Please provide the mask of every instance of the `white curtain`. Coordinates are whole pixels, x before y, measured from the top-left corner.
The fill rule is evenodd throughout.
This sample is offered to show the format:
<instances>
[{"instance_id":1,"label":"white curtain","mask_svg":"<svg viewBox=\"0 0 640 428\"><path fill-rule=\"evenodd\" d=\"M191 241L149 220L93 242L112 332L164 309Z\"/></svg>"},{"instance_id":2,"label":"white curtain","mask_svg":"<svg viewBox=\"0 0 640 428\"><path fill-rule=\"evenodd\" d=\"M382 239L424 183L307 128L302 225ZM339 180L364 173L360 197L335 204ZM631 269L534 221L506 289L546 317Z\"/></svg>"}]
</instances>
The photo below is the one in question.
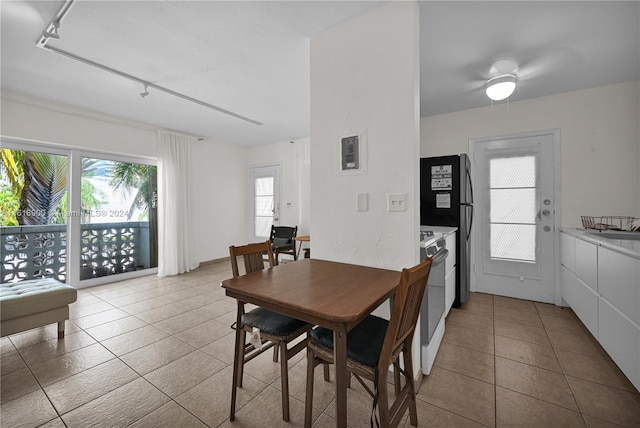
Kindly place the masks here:
<instances>
[{"instance_id":1,"label":"white curtain","mask_svg":"<svg viewBox=\"0 0 640 428\"><path fill-rule=\"evenodd\" d=\"M159 190L158 199L158 237L159 241L158 268L158 276L162 277L187 272L198 267L199 263L195 260L196 236L195 203L193 169L193 152L197 139L194 137L176 134L160 130L158 134L158 186Z\"/></svg>"}]
</instances>

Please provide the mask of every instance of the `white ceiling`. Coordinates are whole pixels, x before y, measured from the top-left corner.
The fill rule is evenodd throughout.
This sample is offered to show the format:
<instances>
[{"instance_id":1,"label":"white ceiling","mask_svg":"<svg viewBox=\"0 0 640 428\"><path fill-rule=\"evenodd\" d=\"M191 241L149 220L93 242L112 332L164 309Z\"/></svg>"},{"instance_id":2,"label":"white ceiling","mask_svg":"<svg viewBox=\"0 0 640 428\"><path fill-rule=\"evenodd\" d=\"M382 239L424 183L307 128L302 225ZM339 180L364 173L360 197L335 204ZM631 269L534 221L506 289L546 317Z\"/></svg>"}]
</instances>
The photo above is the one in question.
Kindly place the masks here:
<instances>
[{"instance_id":1,"label":"white ceiling","mask_svg":"<svg viewBox=\"0 0 640 428\"><path fill-rule=\"evenodd\" d=\"M51 39L49 45L262 123L258 126L150 88L150 95L142 99L143 85L36 47L36 42L65 1L5 1L0 2L1 26L1 89L23 93L124 118L233 143L255 145L294 139L309 136L309 36L380 5L381 2L357 1L76 1L62 22L59 40ZM483 91L484 82L492 76L491 65L498 59L509 59L517 63L518 87L509 100L514 101L601 85L640 79L640 2L503 2L421 2L421 116L426 116L490 105Z\"/></svg>"}]
</instances>

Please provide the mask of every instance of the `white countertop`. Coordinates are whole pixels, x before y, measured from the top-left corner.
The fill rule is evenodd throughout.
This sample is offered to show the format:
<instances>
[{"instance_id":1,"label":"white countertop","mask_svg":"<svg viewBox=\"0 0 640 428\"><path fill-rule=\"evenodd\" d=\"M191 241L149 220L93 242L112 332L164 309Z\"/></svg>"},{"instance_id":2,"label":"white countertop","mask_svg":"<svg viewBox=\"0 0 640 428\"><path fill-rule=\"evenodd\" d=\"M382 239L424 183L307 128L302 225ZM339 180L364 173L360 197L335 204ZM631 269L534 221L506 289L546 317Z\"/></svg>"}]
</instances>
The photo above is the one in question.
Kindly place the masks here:
<instances>
[{"instance_id":1,"label":"white countertop","mask_svg":"<svg viewBox=\"0 0 640 428\"><path fill-rule=\"evenodd\" d=\"M580 239L609 249L635 258L640 259L640 240L612 239L602 237L598 235L597 231L588 231L584 229L568 228L562 227L561 231ZM633 232L636 233L640 233L640 232Z\"/></svg>"},{"instance_id":2,"label":"white countertop","mask_svg":"<svg viewBox=\"0 0 640 428\"><path fill-rule=\"evenodd\" d=\"M456 227L437 226L421 225L420 227L420 231L432 231L435 233L442 233L444 238L445 238L449 235L456 232L458 228Z\"/></svg>"}]
</instances>

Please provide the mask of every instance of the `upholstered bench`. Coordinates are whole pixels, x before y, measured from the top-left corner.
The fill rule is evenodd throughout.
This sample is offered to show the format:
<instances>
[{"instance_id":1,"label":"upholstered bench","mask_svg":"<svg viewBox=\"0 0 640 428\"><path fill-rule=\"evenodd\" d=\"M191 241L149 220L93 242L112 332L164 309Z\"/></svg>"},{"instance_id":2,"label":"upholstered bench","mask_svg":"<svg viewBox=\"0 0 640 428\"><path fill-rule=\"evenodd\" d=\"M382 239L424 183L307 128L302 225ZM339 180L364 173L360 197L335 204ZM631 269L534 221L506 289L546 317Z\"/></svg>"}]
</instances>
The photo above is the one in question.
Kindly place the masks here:
<instances>
[{"instance_id":1,"label":"upholstered bench","mask_svg":"<svg viewBox=\"0 0 640 428\"><path fill-rule=\"evenodd\" d=\"M58 338L64 338L65 322L69 317L69 304L77 300L77 292L75 288L53 279L46 279L27 280L14 283L1 283L0 288L0 336L5 336L56 322L58 323Z\"/></svg>"}]
</instances>

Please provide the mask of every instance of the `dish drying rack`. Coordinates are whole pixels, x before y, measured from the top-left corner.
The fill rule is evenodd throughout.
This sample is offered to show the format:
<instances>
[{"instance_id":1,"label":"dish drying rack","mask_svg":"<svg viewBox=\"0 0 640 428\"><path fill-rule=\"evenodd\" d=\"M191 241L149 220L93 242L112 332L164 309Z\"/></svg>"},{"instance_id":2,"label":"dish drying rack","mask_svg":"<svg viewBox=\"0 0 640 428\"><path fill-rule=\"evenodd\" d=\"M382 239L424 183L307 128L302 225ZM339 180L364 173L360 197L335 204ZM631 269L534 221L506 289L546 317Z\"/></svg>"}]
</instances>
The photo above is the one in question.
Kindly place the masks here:
<instances>
[{"instance_id":1,"label":"dish drying rack","mask_svg":"<svg viewBox=\"0 0 640 428\"><path fill-rule=\"evenodd\" d=\"M606 230L615 230L630 231L637 230L640 226L640 219L628 216L602 216L598 217L590 216L581 216L582 224L585 229Z\"/></svg>"}]
</instances>

